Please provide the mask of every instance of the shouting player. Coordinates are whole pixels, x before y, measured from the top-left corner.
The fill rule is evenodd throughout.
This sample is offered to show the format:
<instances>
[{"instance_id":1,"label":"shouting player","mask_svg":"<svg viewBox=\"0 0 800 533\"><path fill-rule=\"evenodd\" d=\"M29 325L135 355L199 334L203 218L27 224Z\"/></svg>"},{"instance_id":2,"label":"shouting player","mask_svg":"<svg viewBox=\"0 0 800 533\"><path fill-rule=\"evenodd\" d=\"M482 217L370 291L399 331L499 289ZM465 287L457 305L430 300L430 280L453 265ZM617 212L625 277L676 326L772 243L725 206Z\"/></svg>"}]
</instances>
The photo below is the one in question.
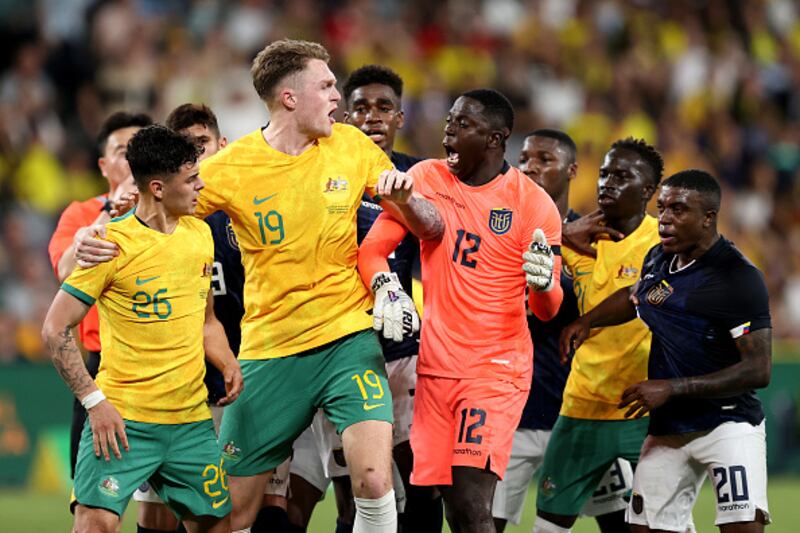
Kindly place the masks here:
<instances>
[{"instance_id":1,"label":"shouting player","mask_svg":"<svg viewBox=\"0 0 800 533\"><path fill-rule=\"evenodd\" d=\"M412 484L439 487L443 495L451 528L457 531L494 531L491 507L495 483L505 473L513 438L531 383L532 345L527 325L524 294L526 283L530 289L529 306L540 319L549 320L556 314L562 299L559 247L562 217L545 191L504 160L505 143L513 127L513 110L507 99L495 90L482 89L462 93L447 114L444 142L447 159L425 161L412 168L416 189L435 204L445 221L446 230L440 239L421 241L424 313L411 439L414 456ZM359 249L359 269L365 282L378 292L389 270L385 260L408 230L389 216L382 214Z\"/></svg>"}]
</instances>

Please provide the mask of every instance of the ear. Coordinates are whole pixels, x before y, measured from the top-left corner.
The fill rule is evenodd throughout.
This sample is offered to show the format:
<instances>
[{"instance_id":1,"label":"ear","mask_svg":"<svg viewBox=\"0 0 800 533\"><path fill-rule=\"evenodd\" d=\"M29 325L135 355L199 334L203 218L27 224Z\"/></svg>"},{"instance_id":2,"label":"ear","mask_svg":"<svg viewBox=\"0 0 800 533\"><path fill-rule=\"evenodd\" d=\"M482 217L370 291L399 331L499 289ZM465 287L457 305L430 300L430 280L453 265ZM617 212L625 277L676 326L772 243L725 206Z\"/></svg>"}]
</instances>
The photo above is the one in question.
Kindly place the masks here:
<instances>
[{"instance_id":1,"label":"ear","mask_svg":"<svg viewBox=\"0 0 800 533\"><path fill-rule=\"evenodd\" d=\"M713 209L706 210L705 216L703 220L703 228L707 228L714 227L716 224L717 215L717 211Z\"/></svg>"},{"instance_id":2,"label":"ear","mask_svg":"<svg viewBox=\"0 0 800 533\"><path fill-rule=\"evenodd\" d=\"M151 195L158 200L163 200L164 183L162 180L154 179L148 183L148 188Z\"/></svg>"},{"instance_id":3,"label":"ear","mask_svg":"<svg viewBox=\"0 0 800 533\"><path fill-rule=\"evenodd\" d=\"M658 187L653 184L649 183L643 187L642 192L642 196L645 203L649 202Z\"/></svg>"},{"instance_id":4,"label":"ear","mask_svg":"<svg viewBox=\"0 0 800 533\"><path fill-rule=\"evenodd\" d=\"M398 129L402 129L404 125L405 121L404 112L400 109L395 115L396 128Z\"/></svg>"},{"instance_id":5,"label":"ear","mask_svg":"<svg viewBox=\"0 0 800 533\"><path fill-rule=\"evenodd\" d=\"M343 111L343 117L342 122L349 124L350 124L349 120L350 114L348 111Z\"/></svg>"},{"instance_id":6,"label":"ear","mask_svg":"<svg viewBox=\"0 0 800 533\"><path fill-rule=\"evenodd\" d=\"M492 148L492 149L497 148L502 149L504 141L507 139L510 134L508 128L504 128L500 130L495 130L490 133L488 137L487 143L487 147Z\"/></svg>"},{"instance_id":7,"label":"ear","mask_svg":"<svg viewBox=\"0 0 800 533\"><path fill-rule=\"evenodd\" d=\"M289 88L284 88L286 89L282 89L279 95L279 100L285 109L293 111L297 108L297 98L293 90Z\"/></svg>"},{"instance_id":8,"label":"ear","mask_svg":"<svg viewBox=\"0 0 800 533\"><path fill-rule=\"evenodd\" d=\"M224 148L228 143L227 138L224 136L222 136L219 141L219 146L220 148Z\"/></svg>"},{"instance_id":9,"label":"ear","mask_svg":"<svg viewBox=\"0 0 800 533\"><path fill-rule=\"evenodd\" d=\"M105 157L100 157L97 162L102 176L106 178L108 177L107 174L106 165L107 167L107 161Z\"/></svg>"},{"instance_id":10,"label":"ear","mask_svg":"<svg viewBox=\"0 0 800 533\"><path fill-rule=\"evenodd\" d=\"M574 180L575 176L576 178L578 165L576 161L575 163L570 164L567 170L567 177L568 181Z\"/></svg>"}]
</instances>

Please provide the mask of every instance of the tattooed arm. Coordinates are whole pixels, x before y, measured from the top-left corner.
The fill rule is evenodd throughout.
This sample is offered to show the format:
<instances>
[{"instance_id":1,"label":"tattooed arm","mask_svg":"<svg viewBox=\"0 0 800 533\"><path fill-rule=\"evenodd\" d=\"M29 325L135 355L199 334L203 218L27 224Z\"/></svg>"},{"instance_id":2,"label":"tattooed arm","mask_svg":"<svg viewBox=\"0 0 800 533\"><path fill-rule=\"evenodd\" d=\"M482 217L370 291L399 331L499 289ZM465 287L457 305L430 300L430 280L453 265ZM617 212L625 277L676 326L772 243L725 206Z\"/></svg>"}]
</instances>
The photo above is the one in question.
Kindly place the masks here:
<instances>
[{"instance_id":1,"label":"tattooed arm","mask_svg":"<svg viewBox=\"0 0 800 533\"><path fill-rule=\"evenodd\" d=\"M85 316L90 307L61 289L57 294L46 316L42 332L43 341L48 346L55 369L79 401L99 389L89 374L71 331ZM95 455L99 457L101 452L106 460L110 460L109 449L119 459L121 455L116 439L117 435L127 452L128 444L124 429L124 422L120 415L110 402L104 400L87 410L93 435Z\"/></svg>"},{"instance_id":2,"label":"tattooed arm","mask_svg":"<svg viewBox=\"0 0 800 533\"><path fill-rule=\"evenodd\" d=\"M705 375L665 380L648 380L629 387L623 394L619 408L630 406L625 416L639 418L648 411L663 405L670 397L682 397L722 398L733 396L753 389L766 387L769 383L771 375L771 346L772 332L771 328L763 328L737 338L736 345L740 353L741 361L724 369Z\"/></svg>"},{"instance_id":3,"label":"tattooed arm","mask_svg":"<svg viewBox=\"0 0 800 533\"><path fill-rule=\"evenodd\" d=\"M422 240L440 240L444 232L444 222L435 206L431 202L414 190L413 178L411 175L392 169L381 174L376 191L381 199L380 204L385 210L404 225L418 238Z\"/></svg>"}]
</instances>

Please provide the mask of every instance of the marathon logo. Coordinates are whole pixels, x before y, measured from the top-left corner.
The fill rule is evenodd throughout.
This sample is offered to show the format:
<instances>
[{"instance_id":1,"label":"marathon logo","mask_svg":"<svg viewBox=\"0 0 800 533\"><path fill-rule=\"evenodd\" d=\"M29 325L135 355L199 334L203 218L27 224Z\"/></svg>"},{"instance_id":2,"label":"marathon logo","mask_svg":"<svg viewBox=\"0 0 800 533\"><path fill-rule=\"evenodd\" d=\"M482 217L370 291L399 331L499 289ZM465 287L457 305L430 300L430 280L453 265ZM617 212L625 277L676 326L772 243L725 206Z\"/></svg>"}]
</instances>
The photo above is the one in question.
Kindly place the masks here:
<instances>
[{"instance_id":1,"label":"marathon logo","mask_svg":"<svg viewBox=\"0 0 800 533\"><path fill-rule=\"evenodd\" d=\"M456 455L467 455L479 457L483 455L481 450L475 450L467 448L454 448L453 452Z\"/></svg>"}]
</instances>

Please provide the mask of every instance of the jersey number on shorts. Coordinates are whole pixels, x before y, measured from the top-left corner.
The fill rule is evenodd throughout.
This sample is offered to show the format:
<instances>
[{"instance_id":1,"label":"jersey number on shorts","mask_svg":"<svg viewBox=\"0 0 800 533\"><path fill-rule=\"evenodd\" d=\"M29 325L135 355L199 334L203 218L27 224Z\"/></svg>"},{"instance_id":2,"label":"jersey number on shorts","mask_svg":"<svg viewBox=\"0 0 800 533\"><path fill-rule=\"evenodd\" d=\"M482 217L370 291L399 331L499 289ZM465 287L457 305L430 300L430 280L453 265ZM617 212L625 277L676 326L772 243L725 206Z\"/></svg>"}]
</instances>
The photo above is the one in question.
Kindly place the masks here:
<instances>
[{"instance_id":1,"label":"jersey number on shorts","mask_svg":"<svg viewBox=\"0 0 800 533\"><path fill-rule=\"evenodd\" d=\"M475 431L485 425L486 418L486 414L484 410L475 408L466 409L461 410L461 422L457 441L460 443L464 443L481 444L482 440L482 436L475 434ZM475 421L468 426L467 426L466 427L469 412L469 417Z\"/></svg>"},{"instance_id":2,"label":"jersey number on shorts","mask_svg":"<svg viewBox=\"0 0 800 533\"><path fill-rule=\"evenodd\" d=\"M154 314L160 319L166 319L172 314L172 305L166 297L167 288L160 288L153 294L143 291L136 292L133 296L134 302L132 306L132 311L140 318L149 318ZM153 308L149 312L147 308Z\"/></svg>"},{"instance_id":3,"label":"jersey number on shorts","mask_svg":"<svg viewBox=\"0 0 800 533\"><path fill-rule=\"evenodd\" d=\"M615 459L611 469L610 468L609 473L616 481L612 480L609 484L600 486L593 494L593 497L599 497L609 493L614 493L626 488L626 483L622 471L619 459Z\"/></svg>"},{"instance_id":4,"label":"jersey number on shorts","mask_svg":"<svg viewBox=\"0 0 800 533\"><path fill-rule=\"evenodd\" d=\"M477 259L470 259L468 256L478 251L481 243L481 237L475 234L467 232L461 228L457 232L458 236L455 245L452 257L453 262L458 262L460 255L460 264L470 268L476 268L477 264ZM471 244L469 248L466 247ZM462 244L464 247L462 250Z\"/></svg>"},{"instance_id":5,"label":"jersey number on shorts","mask_svg":"<svg viewBox=\"0 0 800 533\"><path fill-rule=\"evenodd\" d=\"M350 379L355 381L357 385L363 401L363 410L368 411L385 405L385 403L369 403L369 400L379 400L384 397L385 392L378 376L373 370L366 370L363 375L355 374ZM367 392L367 386L371 389L372 393L371 395Z\"/></svg>"},{"instance_id":6,"label":"jersey number on shorts","mask_svg":"<svg viewBox=\"0 0 800 533\"><path fill-rule=\"evenodd\" d=\"M718 467L712 470L716 483L715 489L718 503L726 503L731 501L738 502L749 500L749 493L746 474L746 468L742 465L733 465L728 468ZM726 491L725 487L730 481L730 491Z\"/></svg>"},{"instance_id":7,"label":"jersey number on shorts","mask_svg":"<svg viewBox=\"0 0 800 533\"><path fill-rule=\"evenodd\" d=\"M228 486L226 482L226 472L223 467L224 457L220 462L219 466L212 464L206 465L203 471L202 476L204 480L203 487L205 494L214 499L224 495L225 497L220 500L212 501L212 506L216 508L223 504L228 499Z\"/></svg>"},{"instance_id":8,"label":"jersey number on shorts","mask_svg":"<svg viewBox=\"0 0 800 533\"><path fill-rule=\"evenodd\" d=\"M257 212L254 213L258 220L261 241L262 245L268 245L267 232L270 232L270 237L269 244L277 244L281 243L285 235L282 215L277 210L271 210L264 214Z\"/></svg>"}]
</instances>

